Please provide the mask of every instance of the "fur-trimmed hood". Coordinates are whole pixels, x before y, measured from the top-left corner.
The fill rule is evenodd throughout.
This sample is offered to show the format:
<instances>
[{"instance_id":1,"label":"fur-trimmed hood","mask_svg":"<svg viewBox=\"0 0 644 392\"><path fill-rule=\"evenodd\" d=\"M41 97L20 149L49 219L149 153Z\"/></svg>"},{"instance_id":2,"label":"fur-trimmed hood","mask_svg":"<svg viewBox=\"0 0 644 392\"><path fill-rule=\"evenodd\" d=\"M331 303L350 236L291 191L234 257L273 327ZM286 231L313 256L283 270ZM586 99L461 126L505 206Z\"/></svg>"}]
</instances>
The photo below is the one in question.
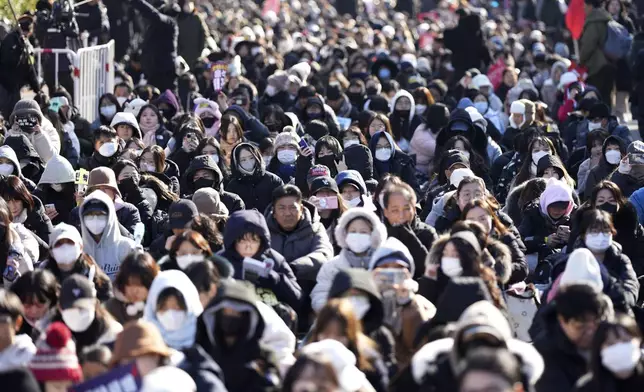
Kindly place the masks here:
<instances>
[{"instance_id":1,"label":"fur-trimmed hood","mask_svg":"<svg viewBox=\"0 0 644 392\"><path fill-rule=\"evenodd\" d=\"M483 251L484 264L489 267L493 268L500 283L505 284L509 281L512 271L512 256L509 248L501 242L488 236L488 244ZM434 243L428 254L425 265L427 270L432 270L439 271L444 247L450 239L450 234L443 234Z\"/></svg>"},{"instance_id":2,"label":"fur-trimmed hood","mask_svg":"<svg viewBox=\"0 0 644 392\"><path fill-rule=\"evenodd\" d=\"M346 238L347 236L347 227L350 222L357 218L361 218L369 222L373 228L371 235L371 248L375 250L379 248L387 238L387 230L384 224L380 220L376 214L368 209L363 207L358 207L347 210L338 220L335 230L335 238L338 245L343 249L347 248Z\"/></svg>"}]
</instances>

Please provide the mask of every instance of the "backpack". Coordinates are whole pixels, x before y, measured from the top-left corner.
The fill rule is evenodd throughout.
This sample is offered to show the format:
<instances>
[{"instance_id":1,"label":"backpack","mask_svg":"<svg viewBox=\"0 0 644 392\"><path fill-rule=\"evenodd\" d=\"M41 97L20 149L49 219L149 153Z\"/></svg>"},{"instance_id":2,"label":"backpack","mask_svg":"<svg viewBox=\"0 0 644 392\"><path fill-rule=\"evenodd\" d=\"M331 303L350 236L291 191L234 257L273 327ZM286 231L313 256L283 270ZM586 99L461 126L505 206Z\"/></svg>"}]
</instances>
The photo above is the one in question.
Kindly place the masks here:
<instances>
[{"instance_id":1,"label":"backpack","mask_svg":"<svg viewBox=\"0 0 644 392\"><path fill-rule=\"evenodd\" d=\"M633 38L625 27L614 20L610 20L607 24L607 32L606 39L604 44L603 51L606 57L612 60L617 60L626 58L630 50Z\"/></svg>"}]
</instances>

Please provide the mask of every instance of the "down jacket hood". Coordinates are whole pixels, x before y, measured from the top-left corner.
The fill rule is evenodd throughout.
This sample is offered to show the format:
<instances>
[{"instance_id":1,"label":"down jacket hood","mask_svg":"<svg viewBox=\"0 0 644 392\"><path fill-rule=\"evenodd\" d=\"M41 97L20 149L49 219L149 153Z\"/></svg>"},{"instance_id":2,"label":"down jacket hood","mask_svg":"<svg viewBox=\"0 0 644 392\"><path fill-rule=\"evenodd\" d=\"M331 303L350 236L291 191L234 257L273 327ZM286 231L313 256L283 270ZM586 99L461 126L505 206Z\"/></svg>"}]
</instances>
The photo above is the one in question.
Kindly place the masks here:
<instances>
[{"instance_id":1,"label":"down jacket hood","mask_svg":"<svg viewBox=\"0 0 644 392\"><path fill-rule=\"evenodd\" d=\"M9 159L14 166L14 170L13 174L21 178L23 177L20 165L16 153L10 146L4 145L0 147L0 158L4 158Z\"/></svg>"},{"instance_id":2,"label":"down jacket hood","mask_svg":"<svg viewBox=\"0 0 644 392\"><path fill-rule=\"evenodd\" d=\"M409 121L411 121L415 114L415 101L413 97L408 91L400 89L397 93L396 93L391 102L390 107L390 115L391 113L392 115L395 110L395 106L397 102L400 98L404 97L409 99L411 103L411 108L409 116Z\"/></svg>"},{"instance_id":3,"label":"down jacket hood","mask_svg":"<svg viewBox=\"0 0 644 392\"><path fill-rule=\"evenodd\" d=\"M231 163L230 167L231 171L233 177L238 178L242 177L259 176L264 175L266 167L262 157L257 148L255 148L252 144L245 142L236 145L231 154ZM244 148L249 149L256 161L256 165L253 174L249 175L242 172L239 167L239 157L240 153Z\"/></svg>"},{"instance_id":4,"label":"down jacket hood","mask_svg":"<svg viewBox=\"0 0 644 392\"><path fill-rule=\"evenodd\" d=\"M75 181L75 171L67 159L59 155L54 155L48 162L42 175L39 184L59 184L73 182Z\"/></svg>"},{"instance_id":5,"label":"down jacket hood","mask_svg":"<svg viewBox=\"0 0 644 392\"><path fill-rule=\"evenodd\" d=\"M378 249L383 243L387 237L387 230L384 224L380 220L375 213L364 207L357 207L347 210L338 220L335 230L335 238L338 245L339 246L344 249L348 246L346 241L347 235L347 227L354 219L361 218L369 222L373 229L371 236L371 249Z\"/></svg>"},{"instance_id":6,"label":"down jacket hood","mask_svg":"<svg viewBox=\"0 0 644 392\"><path fill-rule=\"evenodd\" d=\"M392 136L387 132L381 131L374 134L369 141L369 148L372 153L374 161L375 162L376 147L379 140L382 136L386 137L390 145L391 152L391 156L389 160L390 162L394 159L396 152L396 147L397 145Z\"/></svg>"},{"instance_id":7,"label":"down jacket hood","mask_svg":"<svg viewBox=\"0 0 644 392\"><path fill-rule=\"evenodd\" d=\"M249 312L250 316L250 325L248 329L248 333L245 338L248 341L259 341L263 334L265 327L265 322L256 305L257 301L254 288L252 284L246 282L234 280L224 280L219 288L216 296L210 303L200 316L204 325L207 336L212 345L216 345L215 332L216 319L218 311L225 308L233 309L239 312Z\"/></svg>"},{"instance_id":8,"label":"down jacket hood","mask_svg":"<svg viewBox=\"0 0 644 392\"><path fill-rule=\"evenodd\" d=\"M448 354L454 373L458 373L460 363L462 359L458 355L464 332L472 328L482 328L504 340L508 350L520 358L522 375L533 385L541 376L544 369L544 363L542 357L532 345L512 338L512 332L508 321L498 309L488 301L479 301L466 309L457 323L458 329L454 338L444 338L429 343L422 347L413 357L411 361L411 373L416 383L422 385L424 379L432 366L436 363L436 359L441 355Z\"/></svg>"},{"instance_id":9,"label":"down jacket hood","mask_svg":"<svg viewBox=\"0 0 644 392\"><path fill-rule=\"evenodd\" d=\"M193 182L192 180L196 171L203 169L209 170L213 172L215 176L215 180L214 181L216 190L221 190L222 186L223 178L221 171L218 166L212 158L208 155L202 155L194 158L190 161L190 164L186 171L184 175L186 184L190 189L190 192L183 192L187 194L192 193L193 186Z\"/></svg>"},{"instance_id":10,"label":"down jacket hood","mask_svg":"<svg viewBox=\"0 0 644 392\"><path fill-rule=\"evenodd\" d=\"M363 316L362 321L364 329L367 334L371 333L381 325L384 314L384 310L380 293L373 279L371 272L357 268L350 268L338 271L333 280L329 291L328 298L340 298L344 297L346 293L352 289L360 290L368 295L370 302L370 307L366 314Z\"/></svg>"},{"instance_id":11,"label":"down jacket hood","mask_svg":"<svg viewBox=\"0 0 644 392\"><path fill-rule=\"evenodd\" d=\"M254 210L242 210L234 212L230 215L226 224L224 239L224 247L227 249L234 249L235 242L246 233L253 233L259 236L262 242L260 253L271 247L271 238L265 217L258 211Z\"/></svg>"},{"instance_id":12,"label":"down jacket hood","mask_svg":"<svg viewBox=\"0 0 644 392\"><path fill-rule=\"evenodd\" d=\"M136 138L142 139L142 134L137 120L133 113L127 112L117 112L113 118L110 125L111 127L116 129L117 126L122 124L129 125L134 130L133 137L138 137Z\"/></svg>"},{"instance_id":13,"label":"down jacket hood","mask_svg":"<svg viewBox=\"0 0 644 392\"><path fill-rule=\"evenodd\" d=\"M415 273L415 263L411 254L406 246L400 241L394 237L388 237L382 244L373 254L369 264L369 271L373 270L378 266L379 262L387 258L399 260L407 264L412 277Z\"/></svg>"},{"instance_id":14,"label":"down jacket hood","mask_svg":"<svg viewBox=\"0 0 644 392\"><path fill-rule=\"evenodd\" d=\"M483 251L484 264L493 268L499 282L505 284L509 281L512 271L512 256L508 247L503 243L492 238L488 237L488 245ZM438 271L440 266L444 247L450 239L450 234L444 234L436 240L430 250L425 264L427 270L431 270Z\"/></svg>"}]
</instances>

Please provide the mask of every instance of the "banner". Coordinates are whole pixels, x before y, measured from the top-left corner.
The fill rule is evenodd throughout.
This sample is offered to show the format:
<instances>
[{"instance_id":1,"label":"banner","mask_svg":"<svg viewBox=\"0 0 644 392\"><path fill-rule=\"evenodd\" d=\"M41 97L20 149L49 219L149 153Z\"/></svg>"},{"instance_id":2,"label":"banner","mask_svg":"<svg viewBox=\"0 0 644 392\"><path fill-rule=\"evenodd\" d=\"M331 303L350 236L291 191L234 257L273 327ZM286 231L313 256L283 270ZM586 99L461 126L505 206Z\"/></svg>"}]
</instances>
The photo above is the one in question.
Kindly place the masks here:
<instances>
[{"instance_id":1,"label":"banner","mask_svg":"<svg viewBox=\"0 0 644 392\"><path fill-rule=\"evenodd\" d=\"M211 66L213 88L216 93L220 91L224 88L226 81L228 66L225 62L217 62Z\"/></svg>"},{"instance_id":2,"label":"banner","mask_svg":"<svg viewBox=\"0 0 644 392\"><path fill-rule=\"evenodd\" d=\"M566 13L565 18L565 22L568 29L569 29L574 40L579 40L582 34L585 20L584 0L571 0Z\"/></svg>"},{"instance_id":3,"label":"banner","mask_svg":"<svg viewBox=\"0 0 644 392\"><path fill-rule=\"evenodd\" d=\"M138 392L142 384L142 379L134 361L133 363L116 368L107 373L101 375L77 385L70 387L67 392Z\"/></svg>"}]
</instances>

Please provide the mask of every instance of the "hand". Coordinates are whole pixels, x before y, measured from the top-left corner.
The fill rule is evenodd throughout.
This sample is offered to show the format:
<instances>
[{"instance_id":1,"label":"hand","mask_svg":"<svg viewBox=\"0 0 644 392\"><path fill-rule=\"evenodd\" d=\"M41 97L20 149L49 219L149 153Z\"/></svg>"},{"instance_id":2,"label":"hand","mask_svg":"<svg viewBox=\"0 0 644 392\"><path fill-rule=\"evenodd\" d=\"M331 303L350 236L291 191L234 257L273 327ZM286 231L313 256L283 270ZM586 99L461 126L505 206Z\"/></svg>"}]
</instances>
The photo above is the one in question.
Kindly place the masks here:
<instances>
[{"instance_id":1,"label":"hand","mask_svg":"<svg viewBox=\"0 0 644 392\"><path fill-rule=\"evenodd\" d=\"M315 196L311 196L309 199L309 202L313 204L316 208L317 209L319 210L320 208L319 202L319 198Z\"/></svg>"},{"instance_id":2,"label":"hand","mask_svg":"<svg viewBox=\"0 0 644 392\"><path fill-rule=\"evenodd\" d=\"M554 248L558 246L561 242L560 243L560 239L557 235L557 233L553 233L546 238L546 245L551 248Z\"/></svg>"},{"instance_id":3,"label":"hand","mask_svg":"<svg viewBox=\"0 0 644 392\"><path fill-rule=\"evenodd\" d=\"M45 214L52 220L58 216L59 214L56 210L54 206L53 208L49 208L45 209Z\"/></svg>"},{"instance_id":4,"label":"hand","mask_svg":"<svg viewBox=\"0 0 644 392\"><path fill-rule=\"evenodd\" d=\"M562 243L566 243L569 241L570 233L570 229L568 228L564 228L560 230L558 230L557 235L559 239Z\"/></svg>"},{"instance_id":5,"label":"hand","mask_svg":"<svg viewBox=\"0 0 644 392\"><path fill-rule=\"evenodd\" d=\"M348 170L348 167L345 160L345 156L346 155L342 154L342 158L337 164L337 168L338 172L342 172L343 171Z\"/></svg>"},{"instance_id":6,"label":"hand","mask_svg":"<svg viewBox=\"0 0 644 392\"><path fill-rule=\"evenodd\" d=\"M41 129L40 125L36 124L32 130L33 135L34 134L38 134L41 133Z\"/></svg>"},{"instance_id":7,"label":"hand","mask_svg":"<svg viewBox=\"0 0 644 392\"><path fill-rule=\"evenodd\" d=\"M305 157L308 157L312 155L314 151L313 150L310 146L303 149L302 150L301 155Z\"/></svg>"},{"instance_id":8,"label":"hand","mask_svg":"<svg viewBox=\"0 0 644 392\"><path fill-rule=\"evenodd\" d=\"M228 107L228 99L225 93L221 92L219 92L217 96L217 102L219 106L220 111L223 113Z\"/></svg>"},{"instance_id":9,"label":"hand","mask_svg":"<svg viewBox=\"0 0 644 392\"><path fill-rule=\"evenodd\" d=\"M85 192L75 192L74 195L75 199L77 203L77 205L81 205L82 204L84 200Z\"/></svg>"},{"instance_id":10,"label":"hand","mask_svg":"<svg viewBox=\"0 0 644 392\"><path fill-rule=\"evenodd\" d=\"M171 248L174 241L176 237L177 236L173 235L169 237L168 237L165 244L165 249L169 251Z\"/></svg>"}]
</instances>

